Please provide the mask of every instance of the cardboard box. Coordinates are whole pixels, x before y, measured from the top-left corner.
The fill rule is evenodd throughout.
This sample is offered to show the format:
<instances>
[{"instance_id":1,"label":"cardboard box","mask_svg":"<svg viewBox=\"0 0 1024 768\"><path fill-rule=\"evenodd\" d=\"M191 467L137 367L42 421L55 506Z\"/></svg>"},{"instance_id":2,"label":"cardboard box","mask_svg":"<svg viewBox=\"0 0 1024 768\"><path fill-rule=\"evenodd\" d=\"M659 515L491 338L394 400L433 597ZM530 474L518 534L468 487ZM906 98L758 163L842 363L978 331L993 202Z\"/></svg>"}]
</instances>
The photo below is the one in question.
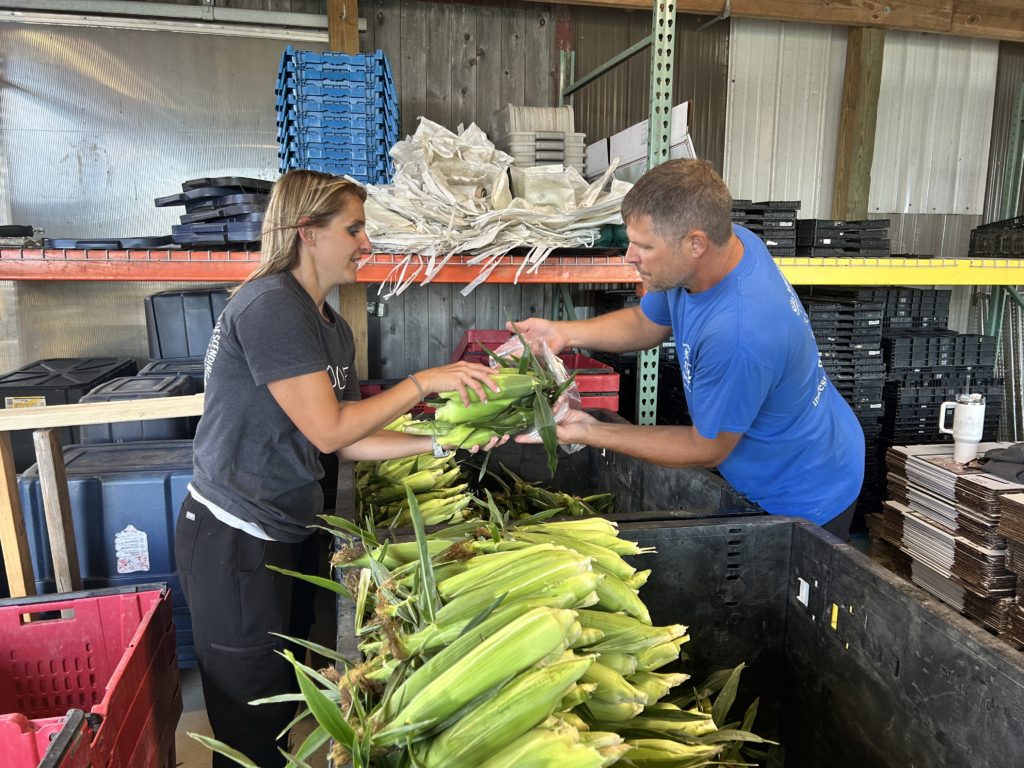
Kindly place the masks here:
<instances>
[{"instance_id":1,"label":"cardboard box","mask_svg":"<svg viewBox=\"0 0 1024 768\"><path fill-rule=\"evenodd\" d=\"M646 119L624 130L613 135L609 140L609 159L613 160L617 157L623 166L633 161L640 159L646 160L648 152L649 121ZM685 102L673 107L671 115L672 125L671 124L670 142L673 146L682 142L689 133L688 116L689 102Z\"/></svg>"}]
</instances>

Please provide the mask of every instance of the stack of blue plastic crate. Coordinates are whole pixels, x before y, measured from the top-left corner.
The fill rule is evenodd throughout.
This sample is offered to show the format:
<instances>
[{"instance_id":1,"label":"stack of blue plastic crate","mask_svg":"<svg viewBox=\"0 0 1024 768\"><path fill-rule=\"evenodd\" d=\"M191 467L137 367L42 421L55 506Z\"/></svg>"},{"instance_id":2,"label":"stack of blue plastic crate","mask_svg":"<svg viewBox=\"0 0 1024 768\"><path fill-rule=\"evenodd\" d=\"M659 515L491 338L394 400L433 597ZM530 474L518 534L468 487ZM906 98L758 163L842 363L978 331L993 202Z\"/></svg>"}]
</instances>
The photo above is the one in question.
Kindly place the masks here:
<instances>
[{"instance_id":1,"label":"stack of blue plastic crate","mask_svg":"<svg viewBox=\"0 0 1024 768\"><path fill-rule=\"evenodd\" d=\"M387 59L381 51L371 54L322 53L298 51L289 46L283 56L277 83L276 96L280 170L302 168L350 176L364 183L388 183L393 175L393 165L388 151L399 139L399 116L397 95Z\"/></svg>"}]
</instances>

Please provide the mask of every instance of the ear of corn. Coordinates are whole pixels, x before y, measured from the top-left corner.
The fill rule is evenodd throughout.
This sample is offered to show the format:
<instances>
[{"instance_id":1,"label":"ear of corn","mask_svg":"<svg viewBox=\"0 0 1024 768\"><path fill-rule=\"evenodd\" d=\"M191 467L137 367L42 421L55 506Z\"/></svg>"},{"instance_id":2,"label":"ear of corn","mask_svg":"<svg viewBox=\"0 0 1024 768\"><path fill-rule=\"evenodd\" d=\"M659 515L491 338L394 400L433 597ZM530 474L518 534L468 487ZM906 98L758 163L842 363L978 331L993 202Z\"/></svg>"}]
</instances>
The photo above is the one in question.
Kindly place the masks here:
<instances>
[{"instance_id":1,"label":"ear of corn","mask_svg":"<svg viewBox=\"0 0 1024 768\"><path fill-rule=\"evenodd\" d=\"M636 766L646 768L688 768L705 765L722 751L723 745L700 745L684 744L666 739L641 738L628 740L626 744L630 745L629 760Z\"/></svg>"},{"instance_id":2,"label":"ear of corn","mask_svg":"<svg viewBox=\"0 0 1024 768\"><path fill-rule=\"evenodd\" d=\"M442 733L433 741L423 757L423 768L445 768L458 765L477 765L495 752L505 747L546 719L559 703L564 695L586 671L593 661L593 657L577 656L571 654L548 666L528 670L507 684L493 697L462 716L458 723Z\"/></svg>"},{"instance_id":3,"label":"ear of corn","mask_svg":"<svg viewBox=\"0 0 1024 768\"><path fill-rule=\"evenodd\" d=\"M612 704L617 704L625 702L636 703L643 705L647 703L648 699L645 693L629 683L622 675L598 661L591 665L582 678L585 683L591 683L597 685L591 700Z\"/></svg>"},{"instance_id":4,"label":"ear of corn","mask_svg":"<svg viewBox=\"0 0 1024 768\"><path fill-rule=\"evenodd\" d=\"M576 620L573 611L544 608L538 608L477 641L477 636L470 631L413 674L395 694L394 708L396 713L387 728L377 734L379 743L386 744L394 739L411 737L412 731L401 728L424 724L415 730L422 732L453 714L478 696L529 667L552 652L564 650ZM474 647L467 649L462 641L468 638Z\"/></svg>"},{"instance_id":5,"label":"ear of corn","mask_svg":"<svg viewBox=\"0 0 1024 768\"><path fill-rule=\"evenodd\" d=\"M646 694L649 703L653 704L668 694L670 690L689 679L689 675L681 673L672 673L660 674L648 672L637 672L627 677L628 682Z\"/></svg>"}]
</instances>

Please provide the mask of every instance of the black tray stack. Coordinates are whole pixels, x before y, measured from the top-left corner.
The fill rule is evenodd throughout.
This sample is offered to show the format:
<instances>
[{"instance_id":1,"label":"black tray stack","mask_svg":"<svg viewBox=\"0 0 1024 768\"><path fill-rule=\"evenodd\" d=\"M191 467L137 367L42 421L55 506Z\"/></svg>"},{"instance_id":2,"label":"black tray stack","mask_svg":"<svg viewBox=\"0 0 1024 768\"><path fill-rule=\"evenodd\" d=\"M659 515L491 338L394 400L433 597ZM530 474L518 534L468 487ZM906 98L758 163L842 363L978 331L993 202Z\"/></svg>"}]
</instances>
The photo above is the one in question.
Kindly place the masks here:
<instances>
[{"instance_id":1,"label":"black tray stack","mask_svg":"<svg viewBox=\"0 0 1024 768\"><path fill-rule=\"evenodd\" d=\"M771 201L753 202L749 200L734 200L732 208L732 222L744 227L760 237L766 244L771 255L777 257L795 256L797 243L796 230L797 219L796 214L801 206L800 201Z\"/></svg>"},{"instance_id":2,"label":"black tray stack","mask_svg":"<svg viewBox=\"0 0 1024 768\"><path fill-rule=\"evenodd\" d=\"M885 373L881 342L884 304L874 289L852 289L832 288L801 293L818 347L823 366L840 394L852 407L864 432L866 453L865 478L861 493L861 504L875 506L884 498L884 472L873 459L881 433L884 407L883 392Z\"/></svg>"},{"instance_id":3,"label":"black tray stack","mask_svg":"<svg viewBox=\"0 0 1024 768\"><path fill-rule=\"evenodd\" d=\"M181 224L172 226L172 239L177 244L193 248L258 250L264 212L273 182L243 177L196 178L182 183L182 192L155 199L156 207L184 206L186 212L180 216Z\"/></svg>"},{"instance_id":4,"label":"black tray stack","mask_svg":"<svg viewBox=\"0 0 1024 768\"><path fill-rule=\"evenodd\" d=\"M815 258L824 257L873 257L884 258L890 256L889 223L888 219L862 220L853 221L839 220L802 219L797 221L796 242L796 255Z\"/></svg>"},{"instance_id":5,"label":"black tray stack","mask_svg":"<svg viewBox=\"0 0 1024 768\"><path fill-rule=\"evenodd\" d=\"M1024 258L1024 215L1013 218L984 224L972 230L969 247L969 257L997 258Z\"/></svg>"}]
</instances>

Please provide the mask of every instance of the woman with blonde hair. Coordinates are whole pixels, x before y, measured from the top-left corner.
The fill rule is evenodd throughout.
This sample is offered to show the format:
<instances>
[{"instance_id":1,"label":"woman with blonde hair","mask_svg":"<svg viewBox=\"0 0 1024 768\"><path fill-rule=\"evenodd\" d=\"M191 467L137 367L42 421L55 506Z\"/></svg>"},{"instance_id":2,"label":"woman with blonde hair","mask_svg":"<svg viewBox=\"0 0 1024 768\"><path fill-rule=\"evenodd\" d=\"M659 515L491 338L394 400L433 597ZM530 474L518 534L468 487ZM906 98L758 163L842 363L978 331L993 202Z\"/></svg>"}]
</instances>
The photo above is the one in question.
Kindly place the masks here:
<instances>
[{"instance_id":1,"label":"woman with blonde hair","mask_svg":"<svg viewBox=\"0 0 1024 768\"><path fill-rule=\"evenodd\" d=\"M177 523L175 549L182 585L192 616L194 638L208 715L216 738L241 751L263 768L284 764L278 738L296 712L293 704L248 705L252 700L296 691L293 669L277 652L286 646L279 634L305 639L312 623L311 586L265 566L315 573L318 565L311 527L322 510L320 451L349 460L384 459L431 451L431 438L381 431L384 426L432 391L458 390L468 405L470 388L483 398L497 388L484 365L462 362L421 371L376 396L360 401L352 329L325 302L334 286L355 282L358 261L370 252L364 217L365 190L353 181L313 171L292 170L275 182L263 223L261 264L235 292L216 324L205 360L205 406L194 443L194 474ZM214 766L233 764L216 754Z\"/></svg>"}]
</instances>

